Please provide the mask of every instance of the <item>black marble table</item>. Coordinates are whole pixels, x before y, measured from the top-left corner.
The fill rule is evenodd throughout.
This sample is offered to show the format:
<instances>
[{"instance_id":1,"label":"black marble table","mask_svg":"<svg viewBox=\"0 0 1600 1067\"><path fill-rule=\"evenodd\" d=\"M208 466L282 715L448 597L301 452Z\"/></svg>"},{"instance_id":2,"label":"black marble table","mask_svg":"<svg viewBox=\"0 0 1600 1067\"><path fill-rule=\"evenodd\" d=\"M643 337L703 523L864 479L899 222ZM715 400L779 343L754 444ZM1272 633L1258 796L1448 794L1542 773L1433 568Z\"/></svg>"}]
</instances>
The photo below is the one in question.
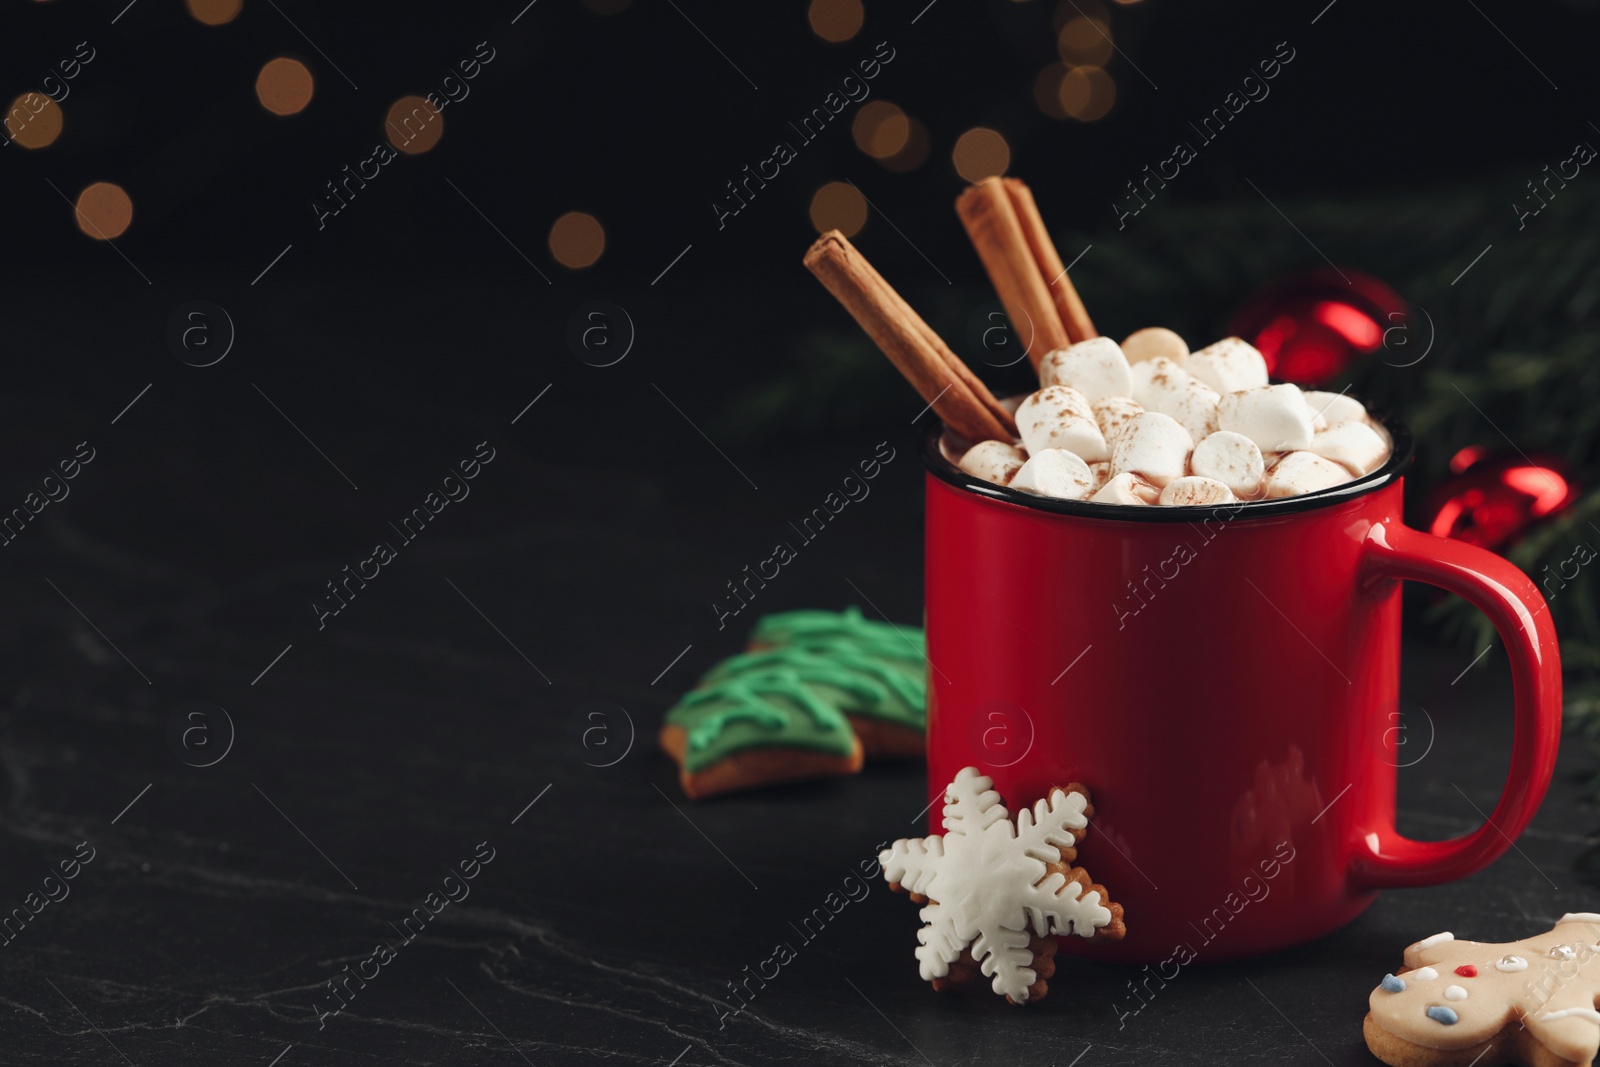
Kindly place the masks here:
<instances>
[{"instance_id":1,"label":"black marble table","mask_svg":"<svg viewBox=\"0 0 1600 1067\"><path fill-rule=\"evenodd\" d=\"M213 369L183 366L161 342L168 311L196 293L180 288L101 299L99 312L55 333L68 307L41 294L15 325L50 358L7 366L4 386L7 508L85 440L94 453L69 488L0 550L2 701L0 705L0 893L5 911L40 904L0 948L0 1062L7 1064L782 1064L1370 1064L1359 1031L1367 993L1409 941L1443 928L1490 941L1528 936L1565 911L1600 908L1571 868L1600 819L1583 798L1589 755L1569 743L1548 802L1516 847L1482 874L1451 886L1387 893L1354 924L1320 942L1263 960L1188 969L1143 1011L1118 1023L1124 972L1106 965L1064 964L1041 1005L1017 1011L993 996L936 997L915 974L915 907L872 883L737 1014L728 991L887 838L918 832L925 787L919 766L874 767L858 777L691 805L652 739L665 707L711 663L735 650L755 612L861 603L869 614L913 621L920 614L920 471L910 453L915 398L883 429L785 448L711 444L712 396L671 353L647 347L612 371L585 367L558 347L565 308L520 310L516 293L479 289L412 305L405 317L316 295L220 293L241 323L239 350ZM1510 729L1508 675L1498 647L1463 677L1470 655L1413 642L1404 663L1410 752L1428 752L1402 773L1402 830L1444 837L1474 827L1501 787ZM866 500L851 506L738 618L719 631L712 601L883 438L901 447ZM486 440L494 457L409 539L394 527ZM372 556L377 541L395 550L366 584L327 589ZM545 318L559 326L550 338L520 336ZM46 877L86 855L69 882Z\"/></svg>"}]
</instances>

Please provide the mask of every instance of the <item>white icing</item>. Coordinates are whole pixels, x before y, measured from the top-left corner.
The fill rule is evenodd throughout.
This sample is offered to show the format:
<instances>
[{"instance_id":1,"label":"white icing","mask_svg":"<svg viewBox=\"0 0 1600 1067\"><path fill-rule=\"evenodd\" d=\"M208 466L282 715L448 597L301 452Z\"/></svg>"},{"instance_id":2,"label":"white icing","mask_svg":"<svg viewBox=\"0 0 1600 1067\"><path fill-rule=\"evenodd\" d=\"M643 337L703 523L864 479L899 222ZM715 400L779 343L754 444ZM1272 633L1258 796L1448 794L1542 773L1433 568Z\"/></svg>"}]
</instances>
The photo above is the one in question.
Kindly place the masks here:
<instances>
[{"instance_id":1,"label":"white icing","mask_svg":"<svg viewBox=\"0 0 1600 1067\"><path fill-rule=\"evenodd\" d=\"M1418 950L1426 949L1441 943L1453 941L1455 936L1450 932L1442 932L1430 936L1416 943L1413 947Z\"/></svg>"},{"instance_id":2,"label":"white icing","mask_svg":"<svg viewBox=\"0 0 1600 1067\"><path fill-rule=\"evenodd\" d=\"M1544 1020L1556 1020L1571 1017L1583 1018L1600 1025L1600 1012L1593 1008L1574 1007L1546 1013L1538 1017Z\"/></svg>"},{"instance_id":3,"label":"white icing","mask_svg":"<svg viewBox=\"0 0 1600 1067\"><path fill-rule=\"evenodd\" d=\"M1520 972L1528 969L1528 962L1521 957L1514 955L1506 955L1494 964L1496 969L1503 972Z\"/></svg>"},{"instance_id":4,"label":"white icing","mask_svg":"<svg viewBox=\"0 0 1600 1067\"><path fill-rule=\"evenodd\" d=\"M961 770L947 790L943 818L944 836L899 840L879 855L885 880L931 898L920 914L924 922L916 952L924 980L947 976L950 965L968 945L995 992L1024 1003L1037 976L1031 965L1030 931L1038 936L1074 934L1087 938L1111 922L1112 915L1097 892L1088 891L1058 873L1047 874L1046 863L1060 861L1060 847L1074 845L1075 833L1087 827L1085 795L1057 790L1019 813L1015 823L989 778L969 766Z\"/></svg>"},{"instance_id":5,"label":"white icing","mask_svg":"<svg viewBox=\"0 0 1600 1067\"><path fill-rule=\"evenodd\" d=\"M1468 991L1460 985L1453 984L1446 987L1442 993L1447 1000L1456 1001L1464 1000L1468 998Z\"/></svg>"},{"instance_id":6,"label":"white icing","mask_svg":"<svg viewBox=\"0 0 1600 1067\"><path fill-rule=\"evenodd\" d=\"M1581 922L1600 923L1600 913L1590 912L1578 912L1576 913L1566 913L1558 920L1558 924L1570 922Z\"/></svg>"},{"instance_id":7,"label":"white icing","mask_svg":"<svg viewBox=\"0 0 1600 1067\"><path fill-rule=\"evenodd\" d=\"M1570 961L1576 958L1576 951L1570 944L1559 944L1551 948L1548 953L1550 958L1565 961Z\"/></svg>"},{"instance_id":8,"label":"white icing","mask_svg":"<svg viewBox=\"0 0 1600 1067\"><path fill-rule=\"evenodd\" d=\"M1419 981L1429 981L1437 979L1439 976L1437 970L1432 967L1425 966L1403 977L1405 977Z\"/></svg>"}]
</instances>

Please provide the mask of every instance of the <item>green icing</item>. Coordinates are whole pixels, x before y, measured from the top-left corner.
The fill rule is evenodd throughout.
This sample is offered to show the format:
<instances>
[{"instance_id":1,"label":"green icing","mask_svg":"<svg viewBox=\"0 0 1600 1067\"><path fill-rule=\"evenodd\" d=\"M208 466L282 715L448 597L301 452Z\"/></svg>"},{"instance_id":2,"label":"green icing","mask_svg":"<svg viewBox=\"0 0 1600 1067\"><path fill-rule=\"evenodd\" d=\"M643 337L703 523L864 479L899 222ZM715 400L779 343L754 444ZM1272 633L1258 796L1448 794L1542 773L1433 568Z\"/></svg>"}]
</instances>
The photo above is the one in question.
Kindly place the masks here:
<instances>
[{"instance_id":1,"label":"green icing","mask_svg":"<svg viewBox=\"0 0 1600 1067\"><path fill-rule=\"evenodd\" d=\"M734 723L747 722L763 729L778 731L784 729L790 722L790 713L764 701L745 690L736 691L731 688L722 692L708 693L706 703L717 705L695 722L688 735L690 749L699 750L709 747L721 733Z\"/></svg>"},{"instance_id":2,"label":"green icing","mask_svg":"<svg viewBox=\"0 0 1600 1067\"><path fill-rule=\"evenodd\" d=\"M707 675L705 681L712 682L777 669L788 670L810 685L823 690L844 713L885 720L920 731L925 725L925 683L919 659L916 671L870 657L844 641L820 641L742 654L726 660Z\"/></svg>"},{"instance_id":3,"label":"green icing","mask_svg":"<svg viewBox=\"0 0 1600 1067\"><path fill-rule=\"evenodd\" d=\"M805 610L769 615L759 619L751 636L752 645L783 645L821 639L840 639L886 650L879 654L892 657L910 655L921 660L925 652L923 634L921 629L898 627L893 624L864 618L859 608L853 605L840 612Z\"/></svg>"},{"instance_id":4,"label":"green icing","mask_svg":"<svg viewBox=\"0 0 1600 1067\"><path fill-rule=\"evenodd\" d=\"M798 747L848 757L855 743L845 714L880 720L922 731L926 722L925 638L922 630L866 619L854 605L842 612L800 611L770 615L758 620L750 643L765 648L728 658L702 678L701 687L690 693L668 712L666 721L687 730L684 766L692 774L739 751L755 748Z\"/></svg>"},{"instance_id":5,"label":"green icing","mask_svg":"<svg viewBox=\"0 0 1600 1067\"><path fill-rule=\"evenodd\" d=\"M778 666L723 679L687 694L667 715L667 721L688 731L684 766L692 774L741 750L779 746L820 750L844 758L854 752L854 736L841 712L818 696L795 671Z\"/></svg>"},{"instance_id":6,"label":"green icing","mask_svg":"<svg viewBox=\"0 0 1600 1067\"><path fill-rule=\"evenodd\" d=\"M797 647L819 650L848 650L864 656L897 664L919 674L925 670L927 662L921 631L911 631L903 637L897 634L889 638L847 638L839 636L800 635L778 647Z\"/></svg>"}]
</instances>

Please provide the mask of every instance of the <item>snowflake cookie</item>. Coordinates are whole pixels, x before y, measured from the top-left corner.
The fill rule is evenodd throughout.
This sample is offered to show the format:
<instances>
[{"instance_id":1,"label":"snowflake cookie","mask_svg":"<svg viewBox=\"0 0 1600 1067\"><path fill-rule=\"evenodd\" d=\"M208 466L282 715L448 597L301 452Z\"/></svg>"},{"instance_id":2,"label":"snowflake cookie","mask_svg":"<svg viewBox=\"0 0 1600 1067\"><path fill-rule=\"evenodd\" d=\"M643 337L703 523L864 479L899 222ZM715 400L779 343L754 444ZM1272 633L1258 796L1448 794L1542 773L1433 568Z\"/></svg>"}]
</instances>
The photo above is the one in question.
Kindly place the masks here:
<instances>
[{"instance_id":1,"label":"snowflake cookie","mask_svg":"<svg viewBox=\"0 0 1600 1067\"><path fill-rule=\"evenodd\" d=\"M1077 783L1051 790L1048 797L1019 812L1015 822L990 779L971 766L961 770L945 792L944 835L898 840L878 857L889 886L923 904L917 951L921 976L939 989L971 981L973 966L992 979L992 989L1015 1005L1042 998L1047 992L1046 980L1053 972L1054 934L1116 940L1124 936L1123 911L1085 871L1071 866L1093 810L1086 789Z\"/></svg>"},{"instance_id":2,"label":"snowflake cookie","mask_svg":"<svg viewBox=\"0 0 1600 1067\"><path fill-rule=\"evenodd\" d=\"M1550 931L1516 942L1490 944L1455 939L1451 932L1437 933L1406 948L1403 967L1384 978L1370 996L1364 1031L1368 1046L1381 1061L1399 1067L1436 1067L1472 1063L1485 1067L1506 1063L1550 1067L1591 1067L1600 1049L1600 913L1568 913Z\"/></svg>"}]
</instances>

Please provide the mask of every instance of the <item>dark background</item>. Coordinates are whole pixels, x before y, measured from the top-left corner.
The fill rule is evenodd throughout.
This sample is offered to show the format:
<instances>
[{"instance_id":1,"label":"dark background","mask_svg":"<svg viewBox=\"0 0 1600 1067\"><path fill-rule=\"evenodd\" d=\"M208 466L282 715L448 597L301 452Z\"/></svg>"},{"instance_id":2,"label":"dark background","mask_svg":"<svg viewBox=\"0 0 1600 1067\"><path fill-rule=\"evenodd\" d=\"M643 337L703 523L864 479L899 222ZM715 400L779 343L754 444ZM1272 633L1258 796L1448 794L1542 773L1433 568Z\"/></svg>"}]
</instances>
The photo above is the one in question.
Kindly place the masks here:
<instances>
[{"instance_id":1,"label":"dark background","mask_svg":"<svg viewBox=\"0 0 1600 1067\"><path fill-rule=\"evenodd\" d=\"M424 285L463 275L539 280L444 184L452 178L547 275L607 294L645 287L687 243L697 248L672 274L679 304L701 287L730 279L792 280L807 237L806 202L824 180L852 179L951 277L971 277L976 266L949 205L962 185L948 160L954 138L973 125L999 129L1054 226L1103 230L1126 181L1156 159L1282 40L1298 53L1264 104L1251 107L1163 196L1180 204L1251 195L1245 175L1275 198L1332 192L1348 196L1441 187L1562 157L1589 116L1595 7L1584 3L1374 5L1340 0L1311 26L1322 5L1111 3L1118 102L1108 118L1091 124L1045 121L1032 101L1034 75L1055 57L1055 6L1045 0L938 1L912 26L925 3L868 4L864 27L852 41L829 45L809 31L803 6L633 4L608 17L577 3L540 0L512 27L519 4L470 2L361 9L251 2L231 25L207 28L169 0L140 0L112 26L121 5L56 2L11 4L3 49L6 99L31 87L84 39L98 52L70 89L67 136L43 153L7 152L8 243L31 264L119 275L127 264L80 235L45 198L47 178L69 194L92 180L117 180L135 200L137 224L117 245L159 283L199 274L219 286L247 282L290 241L289 281L312 269L389 272ZM871 88L924 122L933 142L927 162L907 175L890 174L854 148L840 120L720 234L709 204L746 163L753 164L882 40L897 53ZM370 154L392 99L429 91L483 40L497 52L462 103L445 108L446 138L432 154L398 161L320 235L309 204L343 168ZM603 261L581 277L563 276L541 245L551 220L574 208L597 214L611 238ZM315 101L302 115L277 119L258 106L251 89L259 65L277 54L303 59L317 78ZM916 281L918 258L885 226L873 224L870 247L892 277ZM691 15L728 61L683 17Z\"/></svg>"},{"instance_id":2,"label":"dark background","mask_svg":"<svg viewBox=\"0 0 1600 1067\"><path fill-rule=\"evenodd\" d=\"M639 0L610 16L569 1L356 7L250 0L234 24L205 28L170 0L88 4L11 3L0 30L0 96L24 92L84 40L98 53L71 84L64 136L44 151L0 148L7 358L0 365L0 509L15 505L84 440L97 458L0 556L4 900L9 909L82 840L99 849L68 897L1 949L0 1063L207 1063L294 1063L757 1062L1059 1063L1144 1062L1369 1062L1358 1038L1365 994L1411 940L1453 923L1461 936L1510 941L1596 901L1570 871L1593 823L1574 750L1525 850L1460 886L1390 895L1348 931L1282 958L1200 971L1127 1033L1115 1027L1116 972L1065 973L1037 1010L933 998L913 971L914 908L876 889L787 982L725 1032L714 1025L722 986L926 800L917 767L689 807L652 740L660 715L699 673L740 646L750 613L719 632L711 602L882 439L900 448L868 501L847 511L754 610L858 604L909 624L921 613L919 481L910 423L923 404L868 352L855 390L823 396L820 422L784 411L855 328L802 267L811 194L827 180L853 180L876 206L855 242L954 341L992 299L953 212L952 142L973 125L1002 132L1067 257L1096 245L1074 274L1108 335L1164 320L1208 341L1263 278L1237 269L1180 309L1117 300L1128 274L1097 268L1214 245L1219 262L1249 254L1236 234L1205 228L1206 213L1271 199L1292 219L1311 201L1392 214L1402 244L1416 205L1470 199L1482 212L1417 252L1445 282L1516 222L1507 204L1588 129L1596 9L1576 4L1111 5L1117 107L1088 126L1041 116L1031 87L1054 53L1056 8L1045 1L868 3L864 29L842 45L812 35L802 6ZM1454 686L1472 654L1416 643L1404 692L1441 730L1438 752L1404 774L1402 830L1439 837L1474 826L1499 789L1507 697L1499 652ZM927 126L932 148L921 167L893 174L854 148L844 115L720 232L710 202L883 39L897 51L872 87ZM320 233L310 204L343 167L371 155L392 99L430 90L483 40L497 51L429 154L397 159ZM337 975L485 838L500 850L474 890L323 1031L310 1008ZM1136 224L1119 234L1110 202L1282 40L1297 58ZM485 439L497 458L350 606L319 630L311 603ZM174 312L193 299L224 307L237 332L227 359L197 369L167 339ZM189 699L227 708L236 744L215 767L190 767L169 728ZM133 226L112 247L79 234L68 199L98 179L122 184L136 205ZM615 366L588 366L568 327L591 299L623 307L637 339ZM317 77L311 107L287 120L264 113L250 88L262 62L300 57ZM592 212L607 230L606 254L587 271L564 269L545 246L552 220L571 209ZM612 768L577 739L596 706L636 744ZM1454 359L1481 357L1482 340L1446 321ZM1356 267L1376 253L1348 235L1332 254ZM1250 978L1296 1021L1285 1027L1242 979ZM1338 242L1339 215L1321 214L1311 233ZM1323 265L1313 246L1294 244L1297 266Z\"/></svg>"},{"instance_id":3,"label":"dark background","mask_svg":"<svg viewBox=\"0 0 1600 1067\"><path fill-rule=\"evenodd\" d=\"M70 84L64 136L46 150L2 149L13 352L0 387L50 397L88 388L112 414L152 378L199 389L280 369L311 427L346 418L378 423L386 405L417 396L482 412L492 396L512 404L554 380L553 407L604 391L626 422L654 429L646 452L678 464L654 382L700 423L758 451L814 446L815 438L761 431L801 407L783 399L806 380L828 338L850 339L860 391L833 390L828 423L865 440L893 407L913 400L798 261L813 235L806 206L825 181L850 180L876 205L855 242L973 363L975 326L994 302L950 205L963 183L949 160L956 137L976 125L1001 131L1068 259L1094 245L1074 274L1103 331L1115 336L1160 321L1199 342L1222 334L1239 303L1285 268L1324 266L1319 250L1397 284L1395 258L1450 279L1493 239L1483 275L1513 278L1524 268L1503 260L1524 185L1591 133L1593 5L1251 5L1110 4L1117 102L1107 118L1088 124L1045 118L1034 102L1035 75L1056 57L1054 26L1075 12L1067 1L871 5L855 39L830 45L809 30L803 5L675 9L671 3L634 3L609 16L572 2L295 10L256 0L229 26L204 27L171 0L88 6L62 1L12 5L0 43L5 100L30 88L85 41L97 55ZM931 148L920 167L895 174L863 154L849 137L854 104L721 230L712 206L745 165L753 165L883 40L896 51L870 88L927 127ZM496 51L463 100L445 108L443 141L429 154L396 158L320 231L313 203L382 141L387 106L402 94L434 91L484 41ZM1125 231L1111 205L1181 138L1283 40L1296 59ZM238 328L233 355L207 375L174 363L165 328L175 309L193 298L220 303ZM639 340L624 363L601 370L576 363L568 329L582 305L595 298L624 307ZM134 200L134 224L111 248L78 232L68 200L91 181L116 181ZM278 54L302 59L317 78L312 105L288 119L266 113L251 91L259 65ZM585 271L561 267L544 244L552 221L573 209L593 213L608 235L604 257ZM1439 333L1454 358L1480 358L1488 336L1445 310ZM1202 289L1159 277L1164 263L1199 254L1212 245ZM1257 230L1204 229L1209 205L1258 210ZM1249 262L1262 230L1292 242L1292 261ZM1340 207L1366 212L1368 229L1341 242ZM1444 229L1420 218L1433 204L1459 204ZM755 415L744 394L770 379L777 389ZM590 447L630 449L638 437L600 433ZM1002 387L1019 378L978 366Z\"/></svg>"}]
</instances>

